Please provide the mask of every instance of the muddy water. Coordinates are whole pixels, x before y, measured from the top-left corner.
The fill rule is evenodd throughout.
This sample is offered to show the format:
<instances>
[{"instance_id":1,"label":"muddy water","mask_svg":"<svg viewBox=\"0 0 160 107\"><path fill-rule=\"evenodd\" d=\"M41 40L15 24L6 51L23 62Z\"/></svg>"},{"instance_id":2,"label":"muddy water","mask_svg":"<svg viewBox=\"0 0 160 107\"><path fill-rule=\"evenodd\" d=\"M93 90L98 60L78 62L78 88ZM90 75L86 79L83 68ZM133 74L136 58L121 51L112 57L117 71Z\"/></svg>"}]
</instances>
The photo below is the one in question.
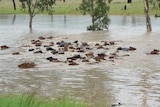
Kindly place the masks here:
<instances>
[{"instance_id":1,"label":"muddy water","mask_svg":"<svg viewBox=\"0 0 160 107\"><path fill-rule=\"evenodd\" d=\"M145 24L145 18L140 16L111 16L111 22L109 31L95 32L86 32L85 28L90 22L90 16L39 16L35 17L33 25L34 30L33 34L29 34L28 25L28 17L25 15L4 15L0 17L0 45L8 44L11 48L7 50L0 50L0 92L13 92L18 93L22 92L35 91L39 94L52 97L66 94L77 98L81 98L90 103L97 104L102 107L109 101L108 105L122 103L121 107L160 107L160 55L145 55L153 49L160 49L159 44L160 37L159 26L159 20L152 17L153 33L146 33ZM54 36L56 41L65 40L73 41L75 40L91 42L98 42L104 40L110 41L114 40L118 41L117 45L109 47L110 48L109 52L114 52L118 46L127 47L132 46L137 48L137 50L133 52L125 52L121 51L117 54L128 54L131 56L115 59L114 62L106 60L97 64L90 65L82 63L82 64L75 66L69 66L63 63L50 63L44 59L48 56L48 54L36 55L26 52L28 51L20 46L28 44L30 40L37 38L39 36L50 36L50 35ZM19 69L16 65L28 61L32 61L36 63L38 67L31 69ZM18 51L22 54L20 55L14 56L10 53Z\"/></svg>"}]
</instances>

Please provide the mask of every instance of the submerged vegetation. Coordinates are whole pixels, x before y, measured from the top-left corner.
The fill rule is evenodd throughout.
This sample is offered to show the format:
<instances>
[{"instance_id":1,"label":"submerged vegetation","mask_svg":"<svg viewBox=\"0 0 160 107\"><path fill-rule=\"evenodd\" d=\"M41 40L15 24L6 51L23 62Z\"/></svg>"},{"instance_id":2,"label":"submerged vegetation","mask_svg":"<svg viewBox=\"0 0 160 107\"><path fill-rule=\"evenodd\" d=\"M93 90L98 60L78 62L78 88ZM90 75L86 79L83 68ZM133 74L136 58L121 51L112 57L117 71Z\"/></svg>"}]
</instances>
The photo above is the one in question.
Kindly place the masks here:
<instances>
[{"instance_id":1,"label":"submerged vegetation","mask_svg":"<svg viewBox=\"0 0 160 107\"><path fill-rule=\"evenodd\" d=\"M24 14L24 12L30 14L30 20L29 25L31 32L32 30L32 20L35 14L36 9L37 10L40 10L40 12L45 13L49 10L52 10L54 5L56 4L56 6L54 6L55 14L61 14L57 12L62 12L62 14L71 14L76 13L75 11L76 11L80 14L79 10L84 13L88 13L92 18L92 25L86 28L89 30L93 30L91 31L98 30L108 29L109 18L108 17L109 14L131 15L139 14L141 15L145 15L146 17L146 23L147 31L151 31L150 13L151 13L157 17L158 17L158 9L156 9L156 13L154 12L156 8L152 8L152 12L150 8L151 2L149 6L149 1L147 0L142 1L136 0L133 2L128 2L124 0L119 0L111 2L112 0L75 0L68 0L71 2L69 3L65 2L65 0L62 1L64 1L63 4L59 2L63 2L60 0L56 2L54 1L56 0L49 0L47 3L45 0L35 1L35 3L24 0L19 0L19 2L17 2L17 4L21 2L23 4L17 9L21 9L27 7L28 7L28 11L26 10L28 12L23 11ZM9 8L14 6L8 5L6 6L8 7L1 7L0 9L0 13L5 13L4 11ZM6 2L3 1L3 4L1 1L2 6L11 1L6 0ZM73 11L68 11L71 7ZM15 14L14 12L11 14ZM50 12L52 13L54 11Z\"/></svg>"},{"instance_id":2,"label":"submerged vegetation","mask_svg":"<svg viewBox=\"0 0 160 107\"><path fill-rule=\"evenodd\" d=\"M108 17L109 8L108 4L110 3L106 1L108 0L83 0L82 3L81 3L79 8L83 15L84 13L84 16L87 12L92 18L92 25L88 26L87 29L88 30L93 30L91 31L99 30L108 29L108 25L110 20Z\"/></svg>"}]
</instances>

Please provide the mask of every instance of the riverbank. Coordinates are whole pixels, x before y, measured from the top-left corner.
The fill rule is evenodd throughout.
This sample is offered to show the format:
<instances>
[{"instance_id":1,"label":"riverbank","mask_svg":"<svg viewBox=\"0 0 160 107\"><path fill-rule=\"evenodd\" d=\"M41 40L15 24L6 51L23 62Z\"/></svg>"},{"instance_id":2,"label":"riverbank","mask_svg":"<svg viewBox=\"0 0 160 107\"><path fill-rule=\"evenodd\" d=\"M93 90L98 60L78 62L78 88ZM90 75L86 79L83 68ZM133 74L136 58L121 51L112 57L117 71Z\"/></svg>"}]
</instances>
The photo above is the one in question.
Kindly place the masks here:
<instances>
[{"instance_id":1,"label":"riverbank","mask_svg":"<svg viewBox=\"0 0 160 107\"><path fill-rule=\"evenodd\" d=\"M41 97L35 94L36 93L31 93L29 94L25 94L21 95L13 94L1 95L0 98L0 107L90 107L86 105L88 104L81 103L83 102L77 100L77 102L75 99L64 97L54 98L54 100L46 97L45 96L41 96ZM95 105L91 106L94 107L94 106Z\"/></svg>"},{"instance_id":2,"label":"riverbank","mask_svg":"<svg viewBox=\"0 0 160 107\"><path fill-rule=\"evenodd\" d=\"M110 6L110 10L109 14L112 15L144 15L144 6L143 1L135 0L128 4L126 0L119 0L111 2ZM54 14L63 14L78 15L82 13L76 9L78 8L80 3L81 3L81 0L69 0L64 3L63 1L57 1L55 8L54 6L55 12ZM20 4L17 0L16 2L17 6L17 10L15 12L13 9L13 5L11 1L9 0L2 0L0 3L0 14L27 14L27 11L21 11ZM153 6L150 6L150 14L154 16L156 11L151 7ZM125 4L126 6L126 11L124 8ZM42 13L45 14L47 13Z\"/></svg>"}]
</instances>

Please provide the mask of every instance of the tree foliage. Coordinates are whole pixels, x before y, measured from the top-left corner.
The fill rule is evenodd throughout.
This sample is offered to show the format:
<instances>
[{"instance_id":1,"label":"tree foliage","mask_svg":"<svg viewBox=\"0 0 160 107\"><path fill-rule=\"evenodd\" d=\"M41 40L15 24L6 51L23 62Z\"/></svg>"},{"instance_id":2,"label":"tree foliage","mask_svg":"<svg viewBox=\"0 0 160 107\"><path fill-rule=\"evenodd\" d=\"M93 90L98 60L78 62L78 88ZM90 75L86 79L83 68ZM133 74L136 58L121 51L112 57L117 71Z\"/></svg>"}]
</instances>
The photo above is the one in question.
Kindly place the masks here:
<instances>
[{"instance_id":1,"label":"tree foliage","mask_svg":"<svg viewBox=\"0 0 160 107\"><path fill-rule=\"evenodd\" d=\"M90 30L99 30L108 29L108 24L109 26L110 19L108 17L109 7L108 3L109 5L110 0L107 3L107 0L82 0L82 2L79 7L79 9L84 15L87 14L91 15L92 19L92 25L88 26L87 29Z\"/></svg>"},{"instance_id":2,"label":"tree foliage","mask_svg":"<svg viewBox=\"0 0 160 107\"><path fill-rule=\"evenodd\" d=\"M156 10L155 17L156 17L160 16L160 0L149 0L149 3L154 7L152 8Z\"/></svg>"},{"instance_id":3,"label":"tree foliage","mask_svg":"<svg viewBox=\"0 0 160 107\"><path fill-rule=\"evenodd\" d=\"M53 12L53 7L55 4L56 0L18 0L22 3L21 4L22 9L27 10L30 17L30 19L29 26L31 30L32 28L32 20L35 15L42 12L46 11L50 14L54 13Z\"/></svg>"}]
</instances>

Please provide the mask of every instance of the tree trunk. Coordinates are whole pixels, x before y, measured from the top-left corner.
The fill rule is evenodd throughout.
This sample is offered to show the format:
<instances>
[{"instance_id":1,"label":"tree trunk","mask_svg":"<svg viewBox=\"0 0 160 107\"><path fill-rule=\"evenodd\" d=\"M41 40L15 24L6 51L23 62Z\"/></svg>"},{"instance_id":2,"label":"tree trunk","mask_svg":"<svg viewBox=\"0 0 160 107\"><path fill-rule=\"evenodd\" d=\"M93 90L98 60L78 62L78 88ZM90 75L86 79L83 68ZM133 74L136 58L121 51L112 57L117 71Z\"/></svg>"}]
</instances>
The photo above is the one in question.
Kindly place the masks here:
<instances>
[{"instance_id":1,"label":"tree trunk","mask_svg":"<svg viewBox=\"0 0 160 107\"><path fill-rule=\"evenodd\" d=\"M32 32L32 23L34 15L32 14L34 13L31 7L31 1L28 1L27 4L29 9L28 9L30 20L29 19L29 24L30 32Z\"/></svg>"},{"instance_id":2,"label":"tree trunk","mask_svg":"<svg viewBox=\"0 0 160 107\"><path fill-rule=\"evenodd\" d=\"M29 27L32 32L32 26L33 16L30 14Z\"/></svg>"},{"instance_id":3,"label":"tree trunk","mask_svg":"<svg viewBox=\"0 0 160 107\"><path fill-rule=\"evenodd\" d=\"M14 11L15 9L16 11L16 5L15 0L13 0Z\"/></svg>"},{"instance_id":4,"label":"tree trunk","mask_svg":"<svg viewBox=\"0 0 160 107\"><path fill-rule=\"evenodd\" d=\"M150 18L149 13L149 7L148 0L144 0L144 9L146 17L146 24L147 30L148 32L152 31Z\"/></svg>"},{"instance_id":5,"label":"tree trunk","mask_svg":"<svg viewBox=\"0 0 160 107\"><path fill-rule=\"evenodd\" d=\"M92 15L92 26L91 30L94 31L95 30L94 19L94 15Z\"/></svg>"}]
</instances>

